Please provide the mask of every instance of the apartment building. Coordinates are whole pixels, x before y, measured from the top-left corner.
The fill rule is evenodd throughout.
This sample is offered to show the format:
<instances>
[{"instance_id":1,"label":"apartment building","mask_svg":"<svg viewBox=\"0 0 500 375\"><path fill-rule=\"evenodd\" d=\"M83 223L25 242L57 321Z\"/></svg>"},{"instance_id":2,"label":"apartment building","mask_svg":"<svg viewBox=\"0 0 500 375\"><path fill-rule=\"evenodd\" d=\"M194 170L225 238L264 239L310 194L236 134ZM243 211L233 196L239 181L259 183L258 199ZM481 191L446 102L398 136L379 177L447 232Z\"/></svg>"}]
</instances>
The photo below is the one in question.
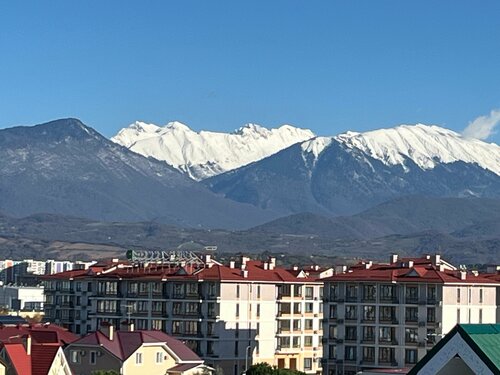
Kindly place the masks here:
<instances>
[{"instance_id":1,"label":"apartment building","mask_svg":"<svg viewBox=\"0 0 500 375\"><path fill-rule=\"evenodd\" d=\"M305 269L286 269L276 266L276 261L273 257L266 261L255 261L245 257L224 266L208 256L201 260L192 254L174 254L167 259L156 263L118 262L92 265L88 270L69 271L45 277L45 312L47 320L60 324L79 334L97 330L103 322L109 322L118 329L122 321L131 321L139 330L161 330L183 341L213 368L221 368L224 374L240 374L253 363L265 362L280 367L293 368L313 374L321 372L322 344L322 278L333 276L333 270L316 267Z\"/></svg>"},{"instance_id":2,"label":"apartment building","mask_svg":"<svg viewBox=\"0 0 500 375\"><path fill-rule=\"evenodd\" d=\"M441 259L440 255L400 259L394 254L389 264L374 264L370 262L364 262L352 267L342 274L337 274L325 280L325 317L323 321L324 339L324 351L323 370L326 375L355 374L360 370L378 368L401 368L414 366L426 353L438 341L458 323L495 323L496 315L496 289L500 284L478 274L457 269L452 265Z\"/></svg>"}]
</instances>

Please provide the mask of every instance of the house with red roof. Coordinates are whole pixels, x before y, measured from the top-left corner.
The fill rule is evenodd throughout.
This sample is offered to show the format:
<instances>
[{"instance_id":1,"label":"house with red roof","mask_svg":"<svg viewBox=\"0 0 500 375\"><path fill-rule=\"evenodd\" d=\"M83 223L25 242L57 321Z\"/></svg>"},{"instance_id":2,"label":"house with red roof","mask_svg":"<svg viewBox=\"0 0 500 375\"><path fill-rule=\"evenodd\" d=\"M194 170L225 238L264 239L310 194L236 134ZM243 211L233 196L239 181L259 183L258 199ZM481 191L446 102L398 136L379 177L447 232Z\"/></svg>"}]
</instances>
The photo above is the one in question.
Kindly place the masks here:
<instances>
[{"instance_id":1,"label":"house with red roof","mask_svg":"<svg viewBox=\"0 0 500 375\"><path fill-rule=\"evenodd\" d=\"M325 303L323 367L327 374L341 373L354 375L361 371L386 371L390 369L399 370L412 368L437 342L457 324L470 323L496 323L496 298L499 281L478 272L458 269L437 255L403 259L394 254L388 263L361 262L340 273L325 279Z\"/></svg>"},{"instance_id":2,"label":"house with red roof","mask_svg":"<svg viewBox=\"0 0 500 375\"><path fill-rule=\"evenodd\" d=\"M133 323L122 326L127 329L115 331L112 324L103 324L102 329L89 334L67 346L65 350L66 354L69 359L71 368L75 375L91 374L97 370L114 370L118 373L130 375L163 375L167 374L198 375L212 372L211 368L205 365L203 361L189 348L185 344L161 331L147 330L133 330Z\"/></svg>"},{"instance_id":3,"label":"house with red roof","mask_svg":"<svg viewBox=\"0 0 500 375\"><path fill-rule=\"evenodd\" d=\"M0 326L0 354L1 362L5 365L7 375L72 375L70 368L63 351L63 346L74 341L79 337L56 325L45 324L25 325L7 326Z\"/></svg>"}]
</instances>

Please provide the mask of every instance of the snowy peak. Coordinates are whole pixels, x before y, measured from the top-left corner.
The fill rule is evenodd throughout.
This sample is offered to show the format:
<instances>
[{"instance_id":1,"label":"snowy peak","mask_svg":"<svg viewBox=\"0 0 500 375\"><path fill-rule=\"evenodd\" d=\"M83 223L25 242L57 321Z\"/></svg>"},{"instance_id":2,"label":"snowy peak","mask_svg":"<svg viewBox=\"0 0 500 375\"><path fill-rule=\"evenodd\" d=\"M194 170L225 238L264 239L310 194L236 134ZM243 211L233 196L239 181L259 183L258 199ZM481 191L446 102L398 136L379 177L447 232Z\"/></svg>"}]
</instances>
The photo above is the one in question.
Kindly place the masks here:
<instances>
[{"instance_id":1,"label":"snowy peak","mask_svg":"<svg viewBox=\"0 0 500 375\"><path fill-rule=\"evenodd\" d=\"M310 130L297 128L290 125L284 125L276 129L268 129L256 124L247 124L231 133L204 131L197 132L192 130L186 125L179 122L171 122L162 127L141 122L136 122L121 130L111 140L143 155L161 160L188 174L194 180L201 180L248 164L262 159L292 145L314 137L314 133Z\"/></svg>"},{"instance_id":2,"label":"snowy peak","mask_svg":"<svg viewBox=\"0 0 500 375\"><path fill-rule=\"evenodd\" d=\"M381 129L362 133L348 132L335 136L336 140L348 148L360 150L372 157L381 161L387 165L403 165L406 169L405 160L410 159L422 169L433 169L437 164L461 161L476 164L500 176L500 146L475 139L465 137L457 132L437 126L431 125L415 124L417 125L402 125L388 129Z\"/></svg>"}]
</instances>

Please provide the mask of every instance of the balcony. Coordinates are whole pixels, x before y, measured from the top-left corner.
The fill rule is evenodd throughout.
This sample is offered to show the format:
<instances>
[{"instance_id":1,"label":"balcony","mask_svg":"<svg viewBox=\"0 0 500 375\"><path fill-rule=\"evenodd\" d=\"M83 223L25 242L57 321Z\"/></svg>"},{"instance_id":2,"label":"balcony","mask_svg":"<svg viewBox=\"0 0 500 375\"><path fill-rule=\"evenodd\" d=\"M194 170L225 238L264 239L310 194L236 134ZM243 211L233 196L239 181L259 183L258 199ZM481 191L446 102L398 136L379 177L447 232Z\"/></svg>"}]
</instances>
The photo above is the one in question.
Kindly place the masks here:
<instances>
[{"instance_id":1,"label":"balcony","mask_svg":"<svg viewBox=\"0 0 500 375\"><path fill-rule=\"evenodd\" d=\"M399 298L395 297L387 296L381 296L380 299L380 303L383 304L399 304Z\"/></svg>"},{"instance_id":2,"label":"balcony","mask_svg":"<svg viewBox=\"0 0 500 375\"><path fill-rule=\"evenodd\" d=\"M405 304L418 304L419 302L419 301L418 297L405 297Z\"/></svg>"},{"instance_id":3,"label":"balcony","mask_svg":"<svg viewBox=\"0 0 500 375\"><path fill-rule=\"evenodd\" d=\"M358 302L358 296L353 295L349 295L347 296L346 297L346 301L349 302Z\"/></svg>"}]
</instances>

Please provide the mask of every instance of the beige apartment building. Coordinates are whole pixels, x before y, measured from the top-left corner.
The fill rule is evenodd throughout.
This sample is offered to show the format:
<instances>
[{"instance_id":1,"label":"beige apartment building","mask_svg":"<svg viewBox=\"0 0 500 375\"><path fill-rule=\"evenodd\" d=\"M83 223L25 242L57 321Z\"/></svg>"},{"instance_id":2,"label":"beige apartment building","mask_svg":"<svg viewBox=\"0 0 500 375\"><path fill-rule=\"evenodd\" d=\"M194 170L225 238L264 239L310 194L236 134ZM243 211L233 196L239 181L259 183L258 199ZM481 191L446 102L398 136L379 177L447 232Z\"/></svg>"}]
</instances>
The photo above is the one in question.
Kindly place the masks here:
<instances>
[{"instance_id":1,"label":"beige apartment building","mask_svg":"<svg viewBox=\"0 0 500 375\"><path fill-rule=\"evenodd\" d=\"M253 363L265 362L283 368L294 368L310 374L320 373L322 353L323 284L322 279L333 275L333 270L316 267L287 269L276 266L276 261L273 257L266 261L255 261L243 256L239 261L223 265L207 256L203 259L185 255L171 257L166 261L145 264L118 262L92 265L88 270L74 270L45 277L45 312L47 320L63 325L78 334L96 331L103 322L110 322L117 330L124 320L133 322L137 330L161 330L183 341L211 367L220 369L226 374L239 375Z\"/></svg>"},{"instance_id":2,"label":"beige apartment building","mask_svg":"<svg viewBox=\"0 0 500 375\"><path fill-rule=\"evenodd\" d=\"M440 255L399 259L394 254L389 264L374 264L370 262L364 262L352 267L345 272L325 279L325 317L323 321L324 339L324 351L323 370L326 375L346 374L353 375L362 370L377 368L408 368L414 366L427 352L438 341L458 323L496 323L496 289L500 284L479 274L458 269L441 259Z\"/></svg>"}]
</instances>

